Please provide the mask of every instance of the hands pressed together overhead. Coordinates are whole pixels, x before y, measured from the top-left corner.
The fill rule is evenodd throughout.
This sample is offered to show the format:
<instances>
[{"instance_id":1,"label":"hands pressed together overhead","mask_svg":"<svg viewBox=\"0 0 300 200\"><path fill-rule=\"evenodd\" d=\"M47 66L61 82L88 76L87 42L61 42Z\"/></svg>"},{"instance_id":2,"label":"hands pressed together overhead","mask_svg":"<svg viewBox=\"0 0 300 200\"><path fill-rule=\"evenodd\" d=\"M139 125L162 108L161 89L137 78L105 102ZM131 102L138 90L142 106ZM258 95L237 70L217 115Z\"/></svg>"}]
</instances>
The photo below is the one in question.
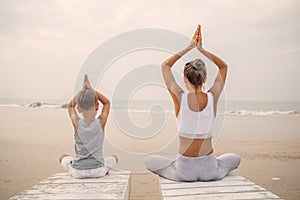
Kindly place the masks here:
<instances>
[{"instance_id":1,"label":"hands pressed together overhead","mask_svg":"<svg viewBox=\"0 0 300 200\"><path fill-rule=\"evenodd\" d=\"M203 48L202 45L202 40L201 27L202 26L198 25L196 30L193 36L192 40L189 45L190 50L191 49L197 47L197 48L200 52Z\"/></svg>"},{"instance_id":2,"label":"hands pressed together overhead","mask_svg":"<svg viewBox=\"0 0 300 200\"><path fill-rule=\"evenodd\" d=\"M86 73L84 76L83 87L83 89L92 89L92 87L89 81L88 76Z\"/></svg>"}]
</instances>

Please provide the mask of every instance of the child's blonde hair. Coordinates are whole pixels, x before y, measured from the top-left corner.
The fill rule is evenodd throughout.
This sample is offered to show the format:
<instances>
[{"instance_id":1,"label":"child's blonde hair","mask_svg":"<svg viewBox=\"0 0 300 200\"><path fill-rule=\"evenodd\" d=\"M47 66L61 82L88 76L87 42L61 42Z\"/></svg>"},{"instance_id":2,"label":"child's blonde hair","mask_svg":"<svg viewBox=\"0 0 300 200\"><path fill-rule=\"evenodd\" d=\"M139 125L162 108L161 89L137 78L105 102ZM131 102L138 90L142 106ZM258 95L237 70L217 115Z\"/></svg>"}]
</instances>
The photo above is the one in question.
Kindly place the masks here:
<instances>
[{"instance_id":1,"label":"child's blonde hair","mask_svg":"<svg viewBox=\"0 0 300 200\"><path fill-rule=\"evenodd\" d=\"M78 106L82 109L87 111L94 107L98 100L96 94L94 90L90 89L82 89L78 94L77 98Z\"/></svg>"}]
</instances>

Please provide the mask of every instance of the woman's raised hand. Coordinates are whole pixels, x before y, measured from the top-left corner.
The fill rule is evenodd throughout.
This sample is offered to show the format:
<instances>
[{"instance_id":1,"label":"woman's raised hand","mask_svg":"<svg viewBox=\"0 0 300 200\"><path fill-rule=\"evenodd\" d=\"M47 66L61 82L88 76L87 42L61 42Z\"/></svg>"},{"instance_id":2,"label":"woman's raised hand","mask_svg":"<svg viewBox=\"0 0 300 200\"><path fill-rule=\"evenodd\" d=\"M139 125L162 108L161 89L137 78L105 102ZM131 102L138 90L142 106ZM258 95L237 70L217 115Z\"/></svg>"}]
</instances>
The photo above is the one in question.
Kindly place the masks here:
<instances>
[{"instance_id":1,"label":"woman's raised hand","mask_svg":"<svg viewBox=\"0 0 300 200\"><path fill-rule=\"evenodd\" d=\"M200 25L198 25L196 30L193 36L192 40L189 45L188 47L191 49L195 47L196 47L198 41L200 29Z\"/></svg>"},{"instance_id":2,"label":"woman's raised hand","mask_svg":"<svg viewBox=\"0 0 300 200\"><path fill-rule=\"evenodd\" d=\"M199 51L203 50L202 41L201 27L202 26L198 25L198 29L199 29L198 33L197 48Z\"/></svg>"}]
</instances>

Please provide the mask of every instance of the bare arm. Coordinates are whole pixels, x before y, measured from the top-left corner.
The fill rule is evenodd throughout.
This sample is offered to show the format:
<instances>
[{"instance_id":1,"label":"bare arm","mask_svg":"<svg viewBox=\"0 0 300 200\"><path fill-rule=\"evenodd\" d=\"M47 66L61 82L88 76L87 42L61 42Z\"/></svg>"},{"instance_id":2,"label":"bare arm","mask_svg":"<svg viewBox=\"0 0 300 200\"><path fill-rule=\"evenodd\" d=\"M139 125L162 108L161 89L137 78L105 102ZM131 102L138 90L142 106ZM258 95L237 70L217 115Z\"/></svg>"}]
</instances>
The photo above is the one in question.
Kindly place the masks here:
<instances>
[{"instance_id":1,"label":"bare arm","mask_svg":"<svg viewBox=\"0 0 300 200\"><path fill-rule=\"evenodd\" d=\"M101 113L98 118L101 122L103 131L105 128L105 127L108 117L110 109L110 101L103 95L99 92L98 91L94 91L96 92L96 95L98 99L102 104L103 105Z\"/></svg>"},{"instance_id":2,"label":"bare arm","mask_svg":"<svg viewBox=\"0 0 300 200\"><path fill-rule=\"evenodd\" d=\"M214 102L215 106L214 105L215 111L215 115L216 113L217 103L220 95L223 89L225 82L227 74L227 70L228 66L227 65L223 60L212 53L204 49L202 45L202 39L201 30L200 28L198 41L197 46L197 48L200 52L201 53L209 59L217 66L219 70L214 82L214 83L210 89L208 90L213 94L214 98Z\"/></svg>"},{"instance_id":3,"label":"bare arm","mask_svg":"<svg viewBox=\"0 0 300 200\"><path fill-rule=\"evenodd\" d=\"M176 82L171 70L171 68L177 60L183 56L186 53L191 50L191 49L187 47L180 52L172 56L163 62L161 66L162 66L162 72L165 83L170 94L174 102L176 117L178 113L180 108L180 104L181 96L183 92L183 90Z\"/></svg>"},{"instance_id":4,"label":"bare arm","mask_svg":"<svg viewBox=\"0 0 300 200\"><path fill-rule=\"evenodd\" d=\"M162 72L164 80L169 92L170 93L174 103L176 117L178 115L180 108L180 103L183 90L176 82L171 70L172 67L176 61L196 46L200 28L200 26L198 26L196 31L191 42L188 46L178 53L165 60L162 64Z\"/></svg>"},{"instance_id":5,"label":"bare arm","mask_svg":"<svg viewBox=\"0 0 300 200\"><path fill-rule=\"evenodd\" d=\"M75 133L77 133L78 125L79 117L75 109L77 104L76 97L75 95L71 100L68 105L68 110L69 116L71 120L74 130Z\"/></svg>"},{"instance_id":6,"label":"bare arm","mask_svg":"<svg viewBox=\"0 0 300 200\"><path fill-rule=\"evenodd\" d=\"M77 133L79 119L80 119L78 115L76 110L77 100L77 95L75 95L71 100L68 105L68 110L69 116L71 120L74 130L75 133ZM91 88L88 78L87 74L85 74L83 83L83 87L84 89L87 88Z\"/></svg>"},{"instance_id":7,"label":"bare arm","mask_svg":"<svg viewBox=\"0 0 300 200\"><path fill-rule=\"evenodd\" d=\"M94 90L98 100L102 103L103 106L102 109L101 113L98 118L101 122L102 128L104 131L108 117L110 109L110 101L103 95L99 92L95 90ZM92 89L91 85L89 81L88 76L86 73L84 77L83 88Z\"/></svg>"}]
</instances>

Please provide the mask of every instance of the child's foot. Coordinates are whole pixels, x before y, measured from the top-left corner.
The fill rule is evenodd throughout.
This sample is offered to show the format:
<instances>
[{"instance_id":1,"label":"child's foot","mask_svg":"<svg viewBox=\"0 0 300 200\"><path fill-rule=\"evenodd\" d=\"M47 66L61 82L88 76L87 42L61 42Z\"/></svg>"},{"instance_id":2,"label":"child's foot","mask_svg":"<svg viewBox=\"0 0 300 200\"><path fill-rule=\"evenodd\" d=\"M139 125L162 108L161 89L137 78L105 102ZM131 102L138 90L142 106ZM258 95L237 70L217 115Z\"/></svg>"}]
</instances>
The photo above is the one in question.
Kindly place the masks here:
<instances>
[{"instance_id":1,"label":"child's foot","mask_svg":"<svg viewBox=\"0 0 300 200\"><path fill-rule=\"evenodd\" d=\"M110 155L115 158L116 161L116 165L118 162L118 157L115 155Z\"/></svg>"},{"instance_id":2,"label":"child's foot","mask_svg":"<svg viewBox=\"0 0 300 200\"><path fill-rule=\"evenodd\" d=\"M109 166L109 169L111 169L118 163L118 157L115 155L111 155L108 157L111 157L107 159L105 163L108 168ZM108 170L106 174L107 176L109 174L109 170ZM111 158L112 156L115 160L114 162Z\"/></svg>"},{"instance_id":3,"label":"child's foot","mask_svg":"<svg viewBox=\"0 0 300 200\"><path fill-rule=\"evenodd\" d=\"M59 157L59 163L61 163L62 159L65 157L70 156L68 154L64 153Z\"/></svg>"}]
</instances>

